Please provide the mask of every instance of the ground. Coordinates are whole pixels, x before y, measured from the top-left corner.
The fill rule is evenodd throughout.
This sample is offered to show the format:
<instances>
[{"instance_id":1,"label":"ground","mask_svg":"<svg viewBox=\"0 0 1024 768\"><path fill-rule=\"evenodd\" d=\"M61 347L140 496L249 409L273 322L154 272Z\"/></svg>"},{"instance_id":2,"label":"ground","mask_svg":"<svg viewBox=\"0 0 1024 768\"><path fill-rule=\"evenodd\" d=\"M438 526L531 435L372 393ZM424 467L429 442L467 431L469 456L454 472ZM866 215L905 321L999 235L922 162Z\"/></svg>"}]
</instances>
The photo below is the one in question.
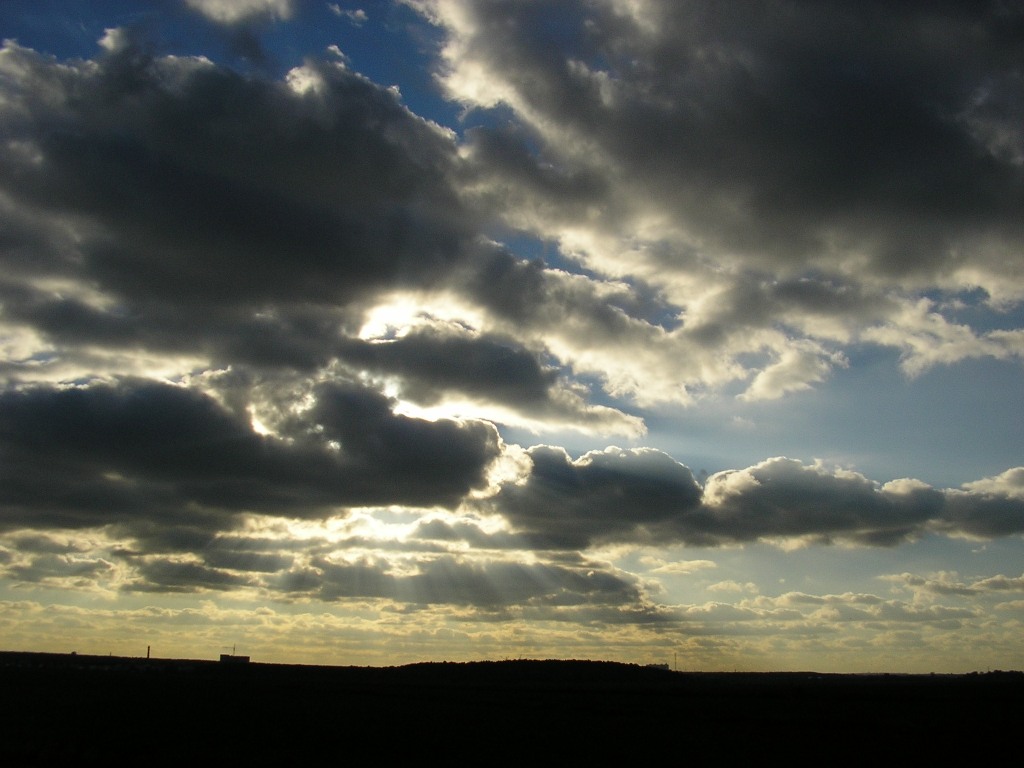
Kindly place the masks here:
<instances>
[{"instance_id":1,"label":"ground","mask_svg":"<svg viewBox=\"0 0 1024 768\"><path fill-rule=\"evenodd\" d=\"M645 759L683 763L698 759L726 760L780 758L798 764L886 758L914 760L932 756L998 758L1014 741L1024 702L1024 673L1013 672L958 675L823 675L812 673L682 673L656 668L594 661L512 661L453 664L435 663L382 668L279 665L206 661L0 653L0 722L4 723L0 765L333 765L415 759L469 765L503 765L592 760L604 765Z\"/></svg>"}]
</instances>

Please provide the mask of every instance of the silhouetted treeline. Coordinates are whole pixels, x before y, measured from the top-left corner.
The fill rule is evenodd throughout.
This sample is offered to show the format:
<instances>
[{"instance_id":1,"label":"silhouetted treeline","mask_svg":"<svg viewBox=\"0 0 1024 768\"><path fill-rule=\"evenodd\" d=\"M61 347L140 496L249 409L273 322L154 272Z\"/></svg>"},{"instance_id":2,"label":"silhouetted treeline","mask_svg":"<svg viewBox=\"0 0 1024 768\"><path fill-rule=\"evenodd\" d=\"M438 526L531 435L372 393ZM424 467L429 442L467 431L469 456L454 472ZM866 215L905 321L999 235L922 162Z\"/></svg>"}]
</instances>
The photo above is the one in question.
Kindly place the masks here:
<instances>
[{"instance_id":1,"label":"silhouetted treeline","mask_svg":"<svg viewBox=\"0 0 1024 768\"><path fill-rule=\"evenodd\" d=\"M392 667L334 667L0 652L0 765L333 765L442 760L459 765L512 765L556 759L595 760L604 765L647 759L684 763L707 758L731 760L778 757L800 765L826 765L840 759L920 759L930 755L982 759L1015 742L1024 705L1024 672L1001 672L961 675L838 675L813 673L680 673L658 668L598 661L517 661L415 664Z\"/></svg>"}]
</instances>

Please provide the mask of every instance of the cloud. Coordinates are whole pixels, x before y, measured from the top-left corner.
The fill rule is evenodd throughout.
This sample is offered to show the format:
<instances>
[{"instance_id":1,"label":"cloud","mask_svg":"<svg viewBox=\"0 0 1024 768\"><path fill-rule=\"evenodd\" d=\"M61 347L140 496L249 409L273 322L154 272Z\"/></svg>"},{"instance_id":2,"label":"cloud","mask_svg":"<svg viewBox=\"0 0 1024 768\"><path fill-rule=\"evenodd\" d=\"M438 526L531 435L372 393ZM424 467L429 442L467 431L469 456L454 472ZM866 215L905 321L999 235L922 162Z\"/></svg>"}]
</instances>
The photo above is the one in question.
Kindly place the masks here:
<instances>
[{"instance_id":1,"label":"cloud","mask_svg":"<svg viewBox=\"0 0 1024 768\"><path fill-rule=\"evenodd\" d=\"M954 490L947 492L947 506L943 518L936 522L936 529L951 534L983 539L1011 536L1024 532L1024 500L1017 493L975 493Z\"/></svg>"},{"instance_id":2,"label":"cloud","mask_svg":"<svg viewBox=\"0 0 1024 768\"><path fill-rule=\"evenodd\" d=\"M829 354L813 343L794 343L780 354L779 359L761 370L755 377L748 388L739 398L748 400L776 399L794 390L809 389L811 385L826 379L833 365L845 366L845 358L840 354Z\"/></svg>"},{"instance_id":3,"label":"cloud","mask_svg":"<svg viewBox=\"0 0 1024 768\"><path fill-rule=\"evenodd\" d=\"M125 585L123 589L127 591L158 592L194 592L202 590L222 590L235 589L251 584L251 579L216 568L211 568L195 562L163 559L148 559L138 564L140 579Z\"/></svg>"},{"instance_id":4,"label":"cloud","mask_svg":"<svg viewBox=\"0 0 1024 768\"><path fill-rule=\"evenodd\" d=\"M717 564L713 561L709 560L700 560L666 561L649 557L646 557L641 560L646 564L654 566L650 568L651 573L668 574L676 574L689 575L701 570L717 568Z\"/></svg>"},{"instance_id":5,"label":"cloud","mask_svg":"<svg viewBox=\"0 0 1024 768\"><path fill-rule=\"evenodd\" d=\"M342 350L343 358L362 369L396 375L409 375L412 384L403 391L405 395L419 402L429 404L440 398L446 390L481 396L498 402L527 406L543 405L556 381L557 369L543 368L537 356L523 347L518 340L510 337L475 337L465 333L423 329L413 331L388 342L352 344Z\"/></svg>"},{"instance_id":6,"label":"cloud","mask_svg":"<svg viewBox=\"0 0 1024 768\"><path fill-rule=\"evenodd\" d=\"M114 569L114 565L106 560L48 554L34 555L26 562L7 566L3 572L6 577L16 581L44 584L51 587L74 588L92 587L95 581L110 574Z\"/></svg>"},{"instance_id":7,"label":"cloud","mask_svg":"<svg viewBox=\"0 0 1024 768\"><path fill-rule=\"evenodd\" d=\"M148 353L151 364L185 372L207 366L312 372L347 354L401 375L409 396L436 397L444 390L492 401L498 396L521 415L532 403L534 427L545 421L634 436L643 432L641 419L595 403L569 376L567 365L606 377L608 389L636 394L638 376L619 351L659 340L662 330L649 319L665 309L630 286L575 276L514 257L498 244L480 239L488 214L468 203L462 189L466 167L451 133L410 113L392 93L334 62L310 60L280 81L238 74L200 58L154 57L122 30L119 43L93 62L57 62L9 42L0 56L9 108L1 117L17 150L0 167L9 270L0 288L8 337L22 340L9 361L12 376L38 379L41 360L59 378L120 373ZM461 296L463 334L415 333L371 354L352 337L368 312L399 290ZM515 339L517 378L501 384L495 372L443 382L452 372L424 362L428 353L470 352L484 364ZM646 365L656 365L664 354L650 353Z\"/></svg>"},{"instance_id":8,"label":"cloud","mask_svg":"<svg viewBox=\"0 0 1024 768\"><path fill-rule=\"evenodd\" d=\"M719 582L712 584L707 587L708 591L713 592L744 592L757 594L759 592L757 585L751 582L743 583L742 584L734 580L726 580L728 581Z\"/></svg>"},{"instance_id":9,"label":"cloud","mask_svg":"<svg viewBox=\"0 0 1024 768\"><path fill-rule=\"evenodd\" d=\"M360 26L368 20L368 15L364 10L360 9L350 10L341 8L339 4L335 3L328 3L327 7L334 15L348 19L354 26Z\"/></svg>"},{"instance_id":10,"label":"cloud","mask_svg":"<svg viewBox=\"0 0 1024 768\"><path fill-rule=\"evenodd\" d=\"M866 546L894 546L935 533L991 538L1012 535L1024 530L1024 504L1011 492L987 493L956 489L940 490L909 478L879 485L857 472L778 457L741 470L729 470L710 475L701 490L688 468L660 452L647 449L594 451L573 460L561 449L538 445L528 451L533 465L527 477L507 482L484 506L505 516L515 531L535 540L537 547L584 548L603 543L717 545L752 541L833 543L844 542ZM1017 478L1018 470L1012 470L999 477Z\"/></svg>"},{"instance_id":11,"label":"cloud","mask_svg":"<svg viewBox=\"0 0 1024 768\"><path fill-rule=\"evenodd\" d=\"M338 563L323 559L314 560L311 568L297 584L303 592L316 589L316 596L327 601L358 597L397 599L419 605L445 604L474 606L491 610L502 610L510 606L518 606L633 605L641 598L638 589L632 579L593 567L568 567L563 565L480 559L470 562L452 557L438 557L417 562L414 572L406 574L394 573L372 561Z\"/></svg>"},{"instance_id":12,"label":"cloud","mask_svg":"<svg viewBox=\"0 0 1024 768\"><path fill-rule=\"evenodd\" d=\"M453 134L408 112L393 91L375 85L338 62L309 60L280 81L261 76L242 77L205 59L150 55L123 30L97 61L58 63L10 43L3 52L9 108L3 117L15 148L2 169L12 271L0 287L9 338L19 339L19 353L8 362L14 376L38 377L41 360L59 376L123 372L140 349L182 371L202 366L317 371L346 353L368 358L352 336L364 316L397 289L458 294L466 311L456 319L486 361L491 340L512 339L537 362L531 381L487 390L487 377L441 382L442 369L412 363L414 356L454 351L460 334L414 333L372 352L378 371L399 376L409 399L475 402L475 415L520 425L639 436L646 430L640 417L592 400L590 382L627 405L694 404L702 395L740 386L744 401L779 398L819 384L848 361L843 345L870 342L905 349L908 373L968 356L1018 357L1021 348L1012 329L980 333L952 322L940 306L922 314L919 301L845 270L850 252L834 253L835 263L793 272L785 259L755 264L770 248L739 261L719 253L710 239L683 247L684 236L663 223L687 218L611 205L621 186L635 200L632 177L564 151L561 140L524 111L511 129L474 128L461 145ZM519 258L479 235L498 216L515 217L522 208L507 196L520 194L561 217L556 226L535 217L524 225L597 271L576 275ZM647 57L643 35L613 15L602 19ZM620 148L608 135L588 157L613 161ZM451 36L473 35L470 13ZM627 129L634 113L607 108ZM639 88L642 76L633 72L619 85ZM653 182L673 167L669 161L649 175ZM443 24L450 6L437 6L434 19ZM625 227L638 233L627 241L615 234Z\"/></svg>"},{"instance_id":13,"label":"cloud","mask_svg":"<svg viewBox=\"0 0 1024 768\"><path fill-rule=\"evenodd\" d=\"M901 584L913 592L915 596L926 595L929 600L937 595L942 596L954 595L965 596L977 595L981 590L975 586L964 583L958 579L958 574L944 572L924 577L906 573L882 576L881 579L897 584Z\"/></svg>"},{"instance_id":14,"label":"cloud","mask_svg":"<svg viewBox=\"0 0 1024 768\"><path fill-rule=\"evenodd\" d=\"M559 427L603 434L620 433L635 436L643 432L643 422L616 409L588 403L588 394L562 375L557 367L544 362L544 352L527 349L519 339L503 334L472 334L462 327L425 326L411 329L394 339L350 342L339 345L338 354L342 362L369 375L394 383L401 397L424 407L438 407L447 402L470 403L475 413L486 416L497 422L539 428Z\"/></svg>"},{"instance_id":15,"label":"cloud","mask_svg":"<svg viewBox=\"0 0 1024 768\"><path fill-rule=\"evenodd\" d=\"M1000 496L1004 496L1017 499L1024 499L1024 468L1017 467L1006 471L994 477L983 479L964 484L964 488L968 493Z\"/></svg>"},{"instance_id":16,"label":"cloud","mask_svg":"<svg viewBox=\"0 0 1024 768\"><path fill-rule=\"evenodd\" d=\"M199 12L213 21L225 24L231 24L263 17L286 20L294 14L294 0L184 0L187 6Z\"/></svg>"},{"instance_id":17,"label":"cloud","mask_svg":"<svg viewBox=\"0 0 1024 768\"><path fill-rule=\"evenodd\" d=\"M688 468L661 452L649 449L626 449L612 448L588 453L573 461L563 449L549 446L536 446L529 451L533 466L525 480L505 484L488 505L506 517L515 530L535 540L535 546L542 548L583 548L605 541L657 541L661 530L699 505L700 489Z\"/></svg>"},{"instance_id":18,"label":"cloud","mask_svg":"<svg viewBox=\"0 0 1024 768\"><path fill-rule=\"evenodd\" d=\"M878 487L860 474L841 470L836 471L783 458L774 458L744 470L718 473L708 478L704 488L705 517L700 526L713 535L739 539L767 536L819 536L826 540L836 535L878 544L895 544L917 534L921 524L935 516L942 507L942 494L929 488L916 487L904 493L894 493Z\"/></svg>"},{"instance_id":19,"label":"cloud","mask_svg":"<svg viewBox=\"0 0 1024 768\"><path fill-rule=\"evenodd\" d=\"M316 365L322 363L346 318L345 308L404 282L425 285L467 255L469 219L444 179L456 151L446 132L410 114L391 93L335 65L311 63L301 70L318 85L312 92L297 93L285 84L240 76L199 59L151 58L132 47L111 53L95 64L61 65L10 43L2 53L11 108L4 112L5 128L27 149L3 164L3 199L19 224L15 254L42 237L44 245L4 280L4 310L8 323L36 328L56 347L144 348L171 354L186 348L209 356L265 364ZM70 231L71 240L54 241L51 233Z\"/></svg>"},{"instance_id":20,"label":"cloud","mask_svg":"<svg viewBox=\"0 0 1024 768\"><path fill-rule=\"evenodd\" d=\"M210 540L216 531L232 529L237 515L248 512L295 517L327 517L351 505L390 503L428 506L457 504L471 489L485 485L487 468L499 453L498 437L492 426L482 423L430 422L394 415L384 397L353 385L325 384L316 391L310 411L294 418L288 438L261 436L247 423L206 395L186 388L141 381L67 389L40 387L0 395L0 449L4 455L1 500L5 528L73 528L115 526L142 538L159 539L165 547L196 548Z\"/></svg>"},{"instance_id":21,"label":"cloud","mask_svg":"<svg viewBox=\"0 0 1024 768\"><path fill-rule=\"evenodd\" d=\"M126 538L113 557L135 569L126 589L239 589L275 582L287 592L461 601L477 605L579 599L591 594L581 571L458 563L438 555L412 576L383 561L305 561L284 547L227 546L253 518L324 520L370 505L461 510L468 519L419 521L414 537L390 545L445 553L460 543L576 554L602 545L808 541L890 546L931 534L980 537L1015 535L1023 530L1019 469L950 490L903 479L880 485L857 473L779 457L715 474L701 487L688 467L660 450L614 447L579 455L545 444L527 450L527 470L492 487L495 463L511 457L494 424L640 437L647 425L626 407L697 402L702 393L729 388L746 402L777 399L825 382L860 343L898 348L908 373L975 356L1019 358L1018 328L980 329L954 319L959 305L996 314L1024 295L1024 281L1005 254L1024 242L1017 216L1021 174L1014 73L998 60L1006 18L948 7L900 11L871 48L854 45L848 27L873 15L779 14L782 4L765 4L772 23L750 32L705 4L646 3L644 15L612 3L593 3L578 17L571 6L439 2L413 3L445 32L443 85L469 108L509 108L514 121L483 121L460 136L410 112L394 90L378 86L337 60L308 59L281 78L240 74L201 57L157 56L132 31L109 29L94 60L59 61L8 41L0 54L6 151L0 164L4 276L1 280L5 386L0 401L4 528L14 534L10 574L26 582L66 576L99 579L112 549L78 549L46 531L108 529ZM220 24L291 18L291 3L194 3L191 7ZM499 224L542 238L573 271L522 258L487 236ZM368 318L402 294L416 296L418 312L375 333L364 333ZM967 20L977 36L954 49L960 83L945 64L956 25ZM499 573L520 589L501 596L486 586ZM473 512L499 516L508 528L485 530ZM446 575L468 578L466 592L438 587Z\"/></svg>"},{"instance_id":22,"label":"cloud","mask_svg":"<svg viewBox=\"0 0 1024 768\"><path fill-rule=\"evenodd\" d=\"M798 9L783 1L758 4L756 24L744 13L724 13L712 2L572 3L549 5L421 0L413 4L445 34L438 80L468 111L509 110L515 119L482 124L468 138L466 150L479 167L473 192L513 225L559 245L565 254L600 275L648 280L677 311L679 346L698 362L701 341L714 343L718 358L735 362L676 379L691 389L753 379L746 399L773 397L820 383L845 358L837 345L879 343L905 351L908 373L975 356L1019 357L1003 336L958 322L948 308L934 307L926 331L912 308L929 296L968 297L971 308L1001 311L1024 300L1024 274L1013 256L1024 244L1018 212L1022 202L1019 58L1013 44L1021 17L996 3L988 6L863 4L855 10L843 1ZM748 372L738 362L758 354L765 363Z\"/></svg>"}]
</instances>

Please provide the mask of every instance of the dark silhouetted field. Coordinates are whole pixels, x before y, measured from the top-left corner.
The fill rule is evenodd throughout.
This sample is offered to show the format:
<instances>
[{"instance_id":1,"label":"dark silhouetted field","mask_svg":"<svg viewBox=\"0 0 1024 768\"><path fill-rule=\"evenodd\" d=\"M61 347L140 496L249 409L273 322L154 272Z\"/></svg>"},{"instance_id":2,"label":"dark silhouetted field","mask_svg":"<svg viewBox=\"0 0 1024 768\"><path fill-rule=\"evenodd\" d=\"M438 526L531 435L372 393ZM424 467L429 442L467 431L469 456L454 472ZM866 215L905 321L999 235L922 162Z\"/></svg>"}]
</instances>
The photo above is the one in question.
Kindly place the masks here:
<instances>
[{"instance_id":1,"label":"dark silhouetted field","mask_svg":"<svg viewBox=\"0 0 1024 768\"><path fill-rule=\"evenodd\" d=\"M962 675L824 675L812 673L680 673L654 668L594 661L521 661L419 664L388 668L303 666L0 652L0 765L168 765L183 766L284 765L392 765L396 762L457 765L543 765L552 761L617 765L654 761L675 765L779 759L798 765L844 765L874 761L913 763L939 755L948 759L1001 760L1006 748L1017 750L1024 704L1024 673L1008 672Z\"/></svg>"}]
</instances>

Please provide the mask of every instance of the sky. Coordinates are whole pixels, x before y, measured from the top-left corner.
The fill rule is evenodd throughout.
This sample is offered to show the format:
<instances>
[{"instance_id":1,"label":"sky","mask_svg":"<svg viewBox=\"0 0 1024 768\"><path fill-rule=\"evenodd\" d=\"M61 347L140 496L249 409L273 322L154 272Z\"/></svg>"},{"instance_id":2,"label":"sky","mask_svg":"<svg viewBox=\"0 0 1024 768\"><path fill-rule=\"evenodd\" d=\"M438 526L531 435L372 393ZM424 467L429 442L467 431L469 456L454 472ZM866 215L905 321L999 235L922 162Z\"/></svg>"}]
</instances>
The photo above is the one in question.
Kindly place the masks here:
<instances>
[{"instance_id":1,"label":"sky","mask_svg":"<svg viewBox=\"0 0 1024 768\"><path fill-rule=\"evenodd\" d=\"M338 0L3 0L0 15L0 643L5 649L207 659L229 651L263 662L387 666L423 661L586 658L708 671L963 672L1024 667L1024 8L1009 2L613 0Z\"/></svg>"}]
</instances>

